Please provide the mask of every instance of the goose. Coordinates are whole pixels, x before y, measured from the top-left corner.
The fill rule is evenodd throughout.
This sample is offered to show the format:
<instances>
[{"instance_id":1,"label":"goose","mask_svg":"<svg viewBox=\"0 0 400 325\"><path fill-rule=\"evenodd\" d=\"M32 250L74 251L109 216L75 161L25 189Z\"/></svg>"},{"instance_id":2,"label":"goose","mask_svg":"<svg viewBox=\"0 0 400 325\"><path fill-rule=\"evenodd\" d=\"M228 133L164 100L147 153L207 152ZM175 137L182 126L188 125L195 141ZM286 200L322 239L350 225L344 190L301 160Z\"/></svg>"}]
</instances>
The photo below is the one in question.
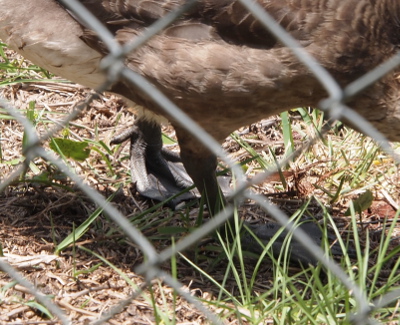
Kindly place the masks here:
<instances>
[{"instance_id":1,"label":"goose","mask_svg":"<svg viewBox=\"0 0 400 325\"><path fill-rule=\"evenodd\" d=\"M303 65L290 49L278 40L253 17L238 0L199 0L192 9L125 58L124 65L146 78L220 143L233 131L243 126L296 107L306 106L315 107L327 96L326 90L308 68ZM400 45L400 2L396 0L256 0L260 5L310 54L329 72L342 88L395 55ZM148 197L161 200L180 191L193 181L200 193L206 195L209 209L213 213L218 212L220 188L215 173L218 159L187 130L144 94L123 78L109 86L109 91L141 106L134 128L125 136L131 138L132 177L140 193ZM0 38L13 49L36 64L71 81L96 89L105 82L106 76L100 68L101 60L108 54L108 50L94 32L57 0L0 0ZM128 43L161 17L184 4L187 0L79 0L83 5L106 26L120 44ZM400 104L398 70L395 70L346 103L391 141L400 141ZM175 129L180 149L180 158L187 172L174 167L174 159L162 149L160 124L164 117L168 119ZM275 226L265 225L253 230L263 240L276 231ZM294 258L305 263L313 262L312 257L299 248ZM318 241L320 233L313 225L304 229ZM345 121L356 128L358 121Z\"/></svg>"}]
</instances>

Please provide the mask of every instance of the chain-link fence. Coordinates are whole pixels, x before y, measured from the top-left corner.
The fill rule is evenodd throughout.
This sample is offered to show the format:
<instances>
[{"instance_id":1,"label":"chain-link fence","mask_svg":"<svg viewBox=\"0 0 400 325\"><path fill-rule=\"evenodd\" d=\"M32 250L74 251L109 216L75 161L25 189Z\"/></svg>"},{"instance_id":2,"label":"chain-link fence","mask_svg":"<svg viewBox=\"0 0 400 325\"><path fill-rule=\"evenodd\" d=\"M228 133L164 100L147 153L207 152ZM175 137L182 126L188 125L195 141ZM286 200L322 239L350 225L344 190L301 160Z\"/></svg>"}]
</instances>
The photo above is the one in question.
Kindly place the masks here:
<instances>
[{"instance_id":1,"label":"chain-link fence","mask_svg":"<svg viewBox=\"0 0 400 325\"><path fill-rule=\"evenodd\" d=\"M182 6L170 4L172 8L165 16L157 20L133 40L123 45L119 44L111 33L80 2L73 0L59 1L70 10L70 14L97 34L109 54L102 59L100 67L107 77L99 91L108 90L119 78L129 82L144 96L155 103L171 118L187 130L210 151L217 156L231 169L237 182L228 202L241 202L246 199L253 200L275 218L278 222L289 230L295 226L283 212L260 195L255 194L249 189L252 185L262 183L271 171L264 173L247 182L242 170L221 148L220 144L144 77L125 66L125 57L133 51L137 51L144 44L187 12L195 9L198 1L175 1ZM2 100L0 105L24 127L26 134L25 153L26 161L1 181L0 191L4 191L14 179L26 171L30 161L40 156L61 170L122 229L130 240L138 245L146 257L146 261L135 270L146 278L146 282L142 289L149 285L153 279L160 278L206 315L209 321L217 324L221 321L198 300L183 289L181 283L160 268L160 264L171 259L175 254L195 244L205 236L214 231L230 219L234 212L234 205L229 203L209 221L179 242L164 251L157 252L151 242L95 190L88 186L61 161L41 147L42 140L47 139L79 114L80 108L76 110L65 119L60 127L39 138L29 121L8 103ZM319 102L318 107L328 112L333 119L342 119L349 121L365 134L376 140L386 152L395 157L385 136L400 133L392 128L399 122L395 120L396 113L392 113L393 121L387 126L389 130L381 129L385 135L379 132L363 116L363 109L358 113L346 104L356 95L395 69L400 63L400 54L395 55L376 66L372 65L370 71L344 87L310 55L311 51L299 46L299 43L276 22L261 5L268 7L268 1L237 0L239 1L222 1L228 3L240 3L250 15L254 16L266 32L277 38L283 47L291 48L295 56L313 75L327 94L326 98ZM369 318L370 313L397 300L400 295L400 290L396 290L382 296L377 300L371 301L368 296L342 269L335 261L327 257L323 250L301 229L297 228L292 234L301 245L347 288L356 302L353 314L348 317L356 324L371 324L375 322ZM0 267L19 283L24 286L64 324L72 323L61 309L5 262L0 259ZM142 291L137 291L130 297L111 309L93 323L102 325L130 303ZM115 6L128 6L128 2L109 2ZM1 1L0 5L15 5L10 1ZM292 159L302 148L286 159ZM132 7L137 2L131 1ZM382 0L377 2L390 3Z\"/></svg>"}]
</instances>

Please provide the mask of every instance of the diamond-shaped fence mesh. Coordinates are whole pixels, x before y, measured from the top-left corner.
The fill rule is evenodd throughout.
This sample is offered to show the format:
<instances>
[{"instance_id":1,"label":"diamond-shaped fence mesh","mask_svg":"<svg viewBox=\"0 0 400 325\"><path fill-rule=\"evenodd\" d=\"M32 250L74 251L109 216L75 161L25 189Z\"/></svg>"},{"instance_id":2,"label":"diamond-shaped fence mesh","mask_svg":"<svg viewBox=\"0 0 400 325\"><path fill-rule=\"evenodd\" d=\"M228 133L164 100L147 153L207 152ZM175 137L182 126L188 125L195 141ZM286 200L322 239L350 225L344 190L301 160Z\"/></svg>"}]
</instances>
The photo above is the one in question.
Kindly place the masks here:
<instances>
[{"instance_id":1,"label":"diamond-shaped fence mesh","mask_svg":"<svg viewBox=\"0 0 400 325\"><path fill-rule=\"evenodd\" d=\"M346 320L355 324L372 324L376 321L370 318L372 312L394 302L400 295L400 289L373 298L331 258L300 228L295 228L286 213L260 195L252 192L251 187L262 183L275 170L268 170L250 180L246 179L242 169L221 149L220 142L203 129L185 110L174 103L174 99L165 94L154 86L154 81L128 67L142 62L129 61L129 54L139 50L162 31L185 19L188 12L208 24L202 13L192 14L201 8L211 10L215 1L148 1L148 8L157 7L168 13L150 23L139 20L141 13L134 8L146 5L146 1L88 1L89 6L111 6L118 12L118 6L127 14L114 24L131 24L132 28L148 23L148 28L142 30L124 44L119 43L106 26L77 0L60 0L62 10L96 34L106 55L98 61L100 66L96 74L105 76L101 86L96 88L97 92L108 91L119 80L123 80L124 85L131 84L133 88L154 107L158 107L157 114L163 114L190 133L230 168L235 180L235 185L224 208L206 223L195 230L178 242L161 252L156 249L151 241L97 191L88 185L58 158L43 148L42 143L79 115L83 106L75 110L61 122L59 127L40 137L28 119L4 99L0 102L2 108L25 128L24 151L25 160L8 175L2 175L0 191L5 191L14 180L25 173L31 161L40 157L55 166L74 182L79 189L122 229L126 236L139 247L146 260L134 270L145 278L145 283L131 295L114 306L109 306L99 319L93 319L94 324L108 323L118 313L128 306L141 292L149 287L154 279L161 279L203 314L212 323L222 323L217 314L184 289L182 284L162 268L161 264L173 258L177 253L194 246L204 237L218 229L233 216L235 208L234 203L252 200L271 215L276 221L289 230L293 229L293 236L310 256L321 264L328 275L339 279L356 302ZM367 113L367 108L352 109L353 97L369 88L377 93L386 94L394 90L384 83L376 89L370 87L383 78L395 78L395 70L400 63L400 54L387 53L378 63L366 56L352 82L344 84L342 74L332 75L329 69L320 64L313 45L302 39L301 26L297 26L299 32L291 30L285 19L291 19L290 15L304 15L304 20L321 19L330 20L341 19L332 12L323 18L307 16L307 5L319 5L325 8L335 8L340 12L346 9L328 3L342 4L347 1L303 1L304 9L301 1L283 1L289 8L286 15L281 12L277 16L282 20L278 23L269 12L276 10L271 3L280 1L222 0L220 6L230 9L240 5L242 12L248 13L227 18L222 15L217 19L242 19L237 24L248 31L239 30L242 38L262 30L280 43L280 48L290 48L293 55L286 59L298 60L308 72L309 78L317 80L319 84L317 91L325 94L316 105L334 120L344 120L379 143L382 149L397 161L387 136L392 140L398 140L399 130L395 129L398 124L398 98L394 95L387 95L393 105L384 112ZM19 284L25 287L63 324L74 323L60 306L23 277L4 260L0 258L0 268ZM15 2L2 0L0 6L24 6L23 0ZM282 166L304 150L305 144L279 164ZM335 34L325 35L327 44L337 45L334 40ZM255 41L254 50L260 52L267 49ZM31 0L29 6L42 5L46 0L36 1ZM0 10L0 14L17 13L17 9ZM227 39L219 42L239 49L240 44L231 45ZM23 53L25 44L11 44ZM358 61L354 58L336 57L337 63L341 60ZM376 2L389 6L394 1L381 0ZM7 26L17 31L23 28L23 21L20 26ZM337 34L349 32L343 29L338 25ZM362 14L358 5L354 10L354 15ZM372 6L373 1L359 1L367 6ZM43 18L34 16L26 19L47 19L44 11ZM396 18L400 13L398 5L393 5L393 10L397 10ZM322 28L323 24L316 22L314 28ZM297 87L295 82L281 86ZM56 31L49 38L61 37ZM367 53L360 44L360 55ZM43 55L58 55L50 50ZM44 63L39 57L35 63L39 65ZM245 24L250 18L254 20L254 24ZM251 40L243 39L243 44L250 44ZM186 92L192 91L188 82ZM54 0L47 0L47 3L54 5ZM366 100L375 98L371 94ZM253 77L242 75L243 79ZM376 113L377 119L370 118ZM33 15L40 11L32 10ZM129 18L129 9L133 14ZM192 67L183 67L188 71ZM375 110L384 110L379 106ZM0 17L0 24L5 18ZM226 12L227 17L232 13Z\"/></svg>"}]
</instances>

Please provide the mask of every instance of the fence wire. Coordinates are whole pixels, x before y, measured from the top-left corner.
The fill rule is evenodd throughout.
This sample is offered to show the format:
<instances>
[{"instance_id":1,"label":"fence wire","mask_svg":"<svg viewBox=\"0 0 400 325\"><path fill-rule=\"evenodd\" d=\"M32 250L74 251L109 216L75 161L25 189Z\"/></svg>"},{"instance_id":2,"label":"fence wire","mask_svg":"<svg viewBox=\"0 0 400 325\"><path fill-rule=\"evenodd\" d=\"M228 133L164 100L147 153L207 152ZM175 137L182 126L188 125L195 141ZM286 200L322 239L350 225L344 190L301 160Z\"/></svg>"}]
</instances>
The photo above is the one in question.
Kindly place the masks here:
<instances>
[{"instance_id":1,"label":"fence wire","mask_svg":"<svg viewBox=\"0 0 400 325\"><path fill-rule=\"evenodd\" d=\"M196 0L187 1L182 7L176 9L157 21L132 42L122 46L115 40L113 36L82 4L75 0L59 0L88 26L95 31L107 47L110 54L102 60L101 67L107 76L107 80L98 91L103 91L120 78L128 80L161 107L167 115L172 117L188 130L212 152L230 167L237 183L235 189L230 195L235 201L252 200L264 209L288 230L293 231L293 235L304 247L348 288L357 303L353 315L348 316L354 324L376 324L370 317L370 313L391 303L400 297L400 290L395 290L373 301L368 300L366 293L350 278L336 262L325 255L323 250L314 243L303 230L295 227L284 212L266 201L264 197L251 192L250 188L253 184L260 183L275 170L270 170L248 182L241 169L221 148L219 143L145 78L126 67L124 63L125 56L135 50L172 23L196 4ZM170 259L179 252L195 244L202 238L217 229L233 215L234 206L229 204L216 216L175 245L158 253L153 244L98 192L84 183L82 179L72 172L64 162L41 147L42 140L57 132L59 128L50 131L45 137L39 138L30 122L8 103L2 100L0 105L23 126L27 135L27 143L24 154L26 158L25 162L12 173L3 179L0 185L1 192L16 178L23 174L34 159L40 157L53 164L66 175L119 226L131 240L139 246L147 260L135 270L146 278L146 283L130 297L114 307L100 319L96 320L93 324L104 324L133 300L155 279L160 278L205 315L212 323L221 324L220 320L198 300L182 289L183 285L160 268L161 264ZM323 67L256 2L249 0L240 0L241 4L255 17L261 22L263 26L286 46L291 48L298 59L310 70L325 89L328 95L318 107L328 112L335 119L344 119L357 122L358 128L365 134L370 136L378 142L384 150L396 159L392 149L386 138L369 123L366 119L345 104L350 98L381 78L400 64L400 53L386 62L370 71L343 89ZM29 290L40 301L55 314L64 325L73 323L56 304L52 302L8 264L0 258L0 268ZM61 123L65 125L79 114L80 109L76 109ZM282 165L305 148L306 144L282 163ZM91 101L92 97L86 100L86 105Z\"/></svg>"}]
</instances>

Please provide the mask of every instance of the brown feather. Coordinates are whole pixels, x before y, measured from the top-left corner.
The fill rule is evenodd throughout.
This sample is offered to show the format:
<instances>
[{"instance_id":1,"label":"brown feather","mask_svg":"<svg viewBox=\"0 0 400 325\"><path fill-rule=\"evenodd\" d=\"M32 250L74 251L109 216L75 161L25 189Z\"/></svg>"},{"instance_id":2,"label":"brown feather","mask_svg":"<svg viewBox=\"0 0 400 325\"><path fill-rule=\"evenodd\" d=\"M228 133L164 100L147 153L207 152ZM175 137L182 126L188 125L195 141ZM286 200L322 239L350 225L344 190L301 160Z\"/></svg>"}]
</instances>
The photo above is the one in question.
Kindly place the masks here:
<instances>
[{"instance_id":1,"label":"brown feather","mask_svg":"<svg viewBox=\"0 0 400 325\"><path fill-rule=\"evenodd\" d=\"M146 77L213 135L220 140L240 126L297 106L316 106L327 93L313 75L299 62L290 49L277 40L236 0L202 0L188 13L143 46L129 55L125 62L131 69ZM399 20L400 12L400 2L396 0L258 0L259 4L267 10L281 25L290 34L331 73L341 86L345 86L394 55L400 44ZM107 49L99 41L95 33L82 26L80 32L73 18L64 21L64 25L73 25L74 35L68 35L68 28L55 26L60 23L54 20L52 10L57 11L53 6L55 0L36 0L29 3L30 14L36 14L45 24L26 23L30 31L24 34L16 29L18 16L22 22L24 13L9 8L0 10L0 36L5 37L25 55L37 59L39 47L57 52L56 44L44 41L50 36L55 40L58 32L62 36L57 39L60 47L71 47L72 40L64 45L62 38L75 36L80 40L84 40L88 46L100 55L107 55ZM156 20L186 2L184 0L81 0L112 32L121 44L129 42ZM396 70L349 104L368 119L392 140L400 140L398 105L399 87ZM113 85L113 90L161 115L162 110L124 81ZM66 72L67 67L77 65L76 58L66 62L64 70L54 64L44 53L39 62L51 71L64 75L73 80L92 86L83 74ZM34 32L42 36L42 42L33 44ZM59 48L59 61L68 56ZM20 9L29 6L22 0L15 0L21 2ZM49 7L45 11L34 7L41 5ZM32 42L32 47L20 45ZM2 22L12 27L1 27ZM90 59L93 64L92 70L97 59Z\"/></svg>"}]
</instances>

